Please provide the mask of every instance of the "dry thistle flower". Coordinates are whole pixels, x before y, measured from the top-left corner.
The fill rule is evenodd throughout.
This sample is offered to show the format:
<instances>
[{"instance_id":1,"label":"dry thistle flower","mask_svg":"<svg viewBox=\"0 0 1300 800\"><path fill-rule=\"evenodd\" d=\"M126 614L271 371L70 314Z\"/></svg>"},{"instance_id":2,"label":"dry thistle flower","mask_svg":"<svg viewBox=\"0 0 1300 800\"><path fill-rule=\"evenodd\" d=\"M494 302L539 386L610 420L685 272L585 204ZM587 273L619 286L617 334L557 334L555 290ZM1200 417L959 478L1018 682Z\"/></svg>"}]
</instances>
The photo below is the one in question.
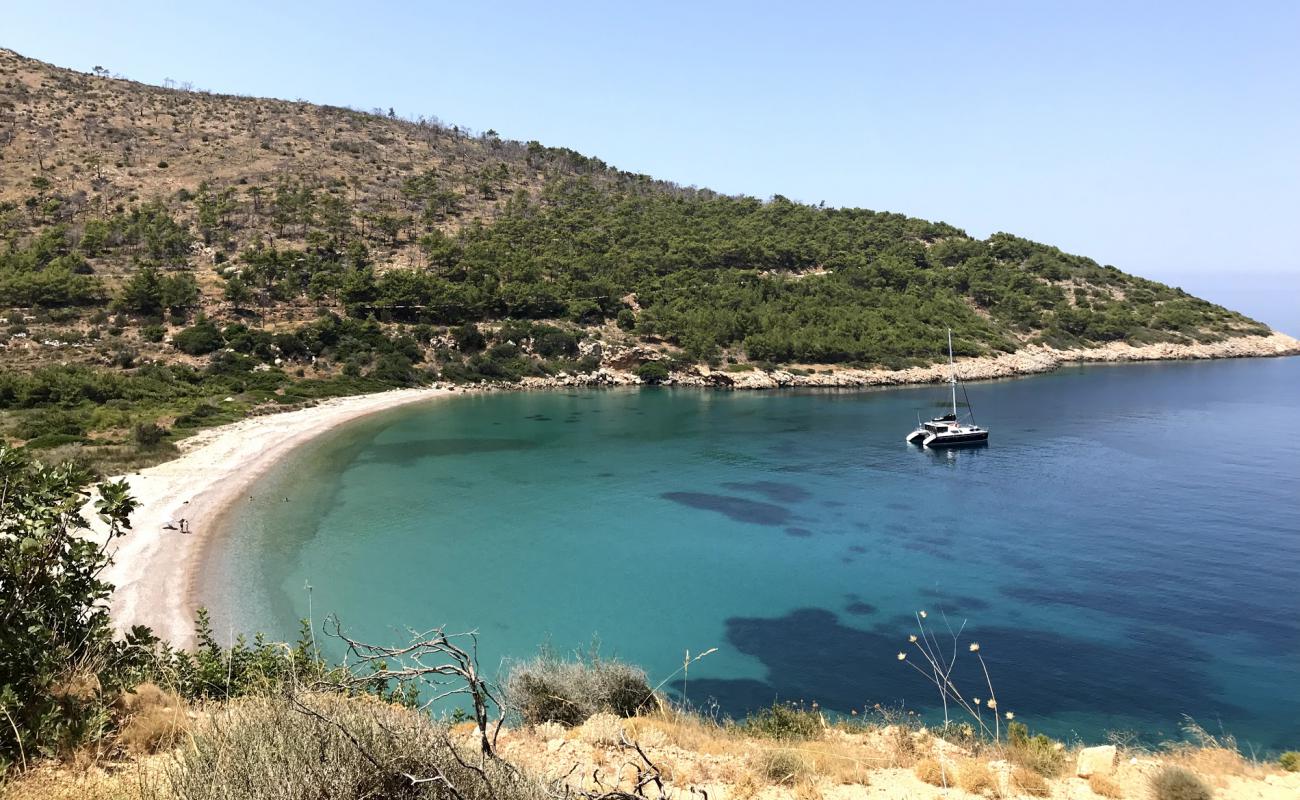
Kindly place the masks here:
<instances>
[{"instance_id":1,"label":"dry thistle flower","mask_svg":"<svg viewBox=\"0 0 1300 800\"><path fill-rule=\"evenodd\" d=\"M1014 716L1014 712L1009 711L1005 713L1005 718L1008 720L1014 720L1015 714Z\"/></svg>"},{"instance_id":2,"label":"dry thistle flower","mask_svg":"<svg viewBox=\"0 0 1300 800\"><path fill-rule=\"evenodd\" d=\"M916 643L918 639L919 638L915 635L909 635L909 642L912 643Z\"/></svg>"},{"instance_id":3,"label":"dry thistle flower","mask_svg":"<svg viewBox=\"0 0 1300 800\"><path fill-rule=\"evenodd\" d=\"M977 697L976 696L973 700L974 704L978 706L979 705L981 704L981 699Z\"/></svg>"},{"instance_id":4,"label":"dry thistle flower","mask_svg":"<svg viewBox=\"0 0 1300 800\"><path fill-rule=\"evenodd\" d=\"M923 619L927 617L927 613L924 609L919 611L919 616Z\"/></svg>"},{"instance_id":5,"label":"dry thistle flower","mask_svg":"<svg viewBox=\"0 0 1300 800\"><path fill-rule=\"evenodd\" d=\"M969 646L969 652L977 652L981 649L979 643L971 643Z\"/></svg>"},{"instance_id":6,"label":"dry thistle flower","mask_svg":"<svg viewBox=\"0 0 1300 800\"><path fill-rule=\"evenodd\" d=\"M987 707L992 710L997 710L997 703L995 699L990 698L987 703Z\"/></svg>"},{"instance_id":7,"label":"dry thistle flower","mask_svg":"<svg viewBox=\"0 0 1300 800\"><path fill-rule=\"evenodd\" d=\"M906 659L906 653L905 653L901 651L897 654L897 658L900 662Z\"/></svg>"}]
</instances>

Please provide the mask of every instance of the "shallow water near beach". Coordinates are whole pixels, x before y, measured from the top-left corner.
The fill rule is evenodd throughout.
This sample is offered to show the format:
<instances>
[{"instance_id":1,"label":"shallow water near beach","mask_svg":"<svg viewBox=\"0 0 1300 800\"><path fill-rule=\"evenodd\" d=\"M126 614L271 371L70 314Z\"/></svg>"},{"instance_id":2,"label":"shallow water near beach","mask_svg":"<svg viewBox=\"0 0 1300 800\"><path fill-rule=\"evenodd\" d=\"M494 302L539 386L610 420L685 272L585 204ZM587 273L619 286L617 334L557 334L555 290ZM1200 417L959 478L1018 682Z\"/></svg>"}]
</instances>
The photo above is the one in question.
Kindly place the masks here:
<instances>
[{"instance_id":1,"label":"shallow water near beach","mask_svg":"<svg viewBox=\"0 0 1300 800\"><path fill-rule=\"evenodd\" d=\"M988 695L966 643L979 641L1003 710L1050 734L1097 740L1110 731L1130 731L1152 741L1178 735L1183 715L1265 751L1300 745L1300 358L1086 367L968 387L978 421L993 430L988 448L931 453L902 442L918 416L940 413L945 390L936 386L857 392L723 392L665 389L516 393L452 397L367 418L313 441L280 465L231 513L207 563L198 598L212 608L220 639L238 629L294 639L299 618L336 613L355 639L396 644L412 629L478 630L481 662L490 674L546 645L561 653L591 647L636 663L697 706L736 716L782 698L843 712L883 704L934 713L937 695L921 676L897 659L923 608L935 630L965 625L956 680L972 696ZM682 657L718 647L692 667L683 686Z\"/></svg>"}]
</instances>

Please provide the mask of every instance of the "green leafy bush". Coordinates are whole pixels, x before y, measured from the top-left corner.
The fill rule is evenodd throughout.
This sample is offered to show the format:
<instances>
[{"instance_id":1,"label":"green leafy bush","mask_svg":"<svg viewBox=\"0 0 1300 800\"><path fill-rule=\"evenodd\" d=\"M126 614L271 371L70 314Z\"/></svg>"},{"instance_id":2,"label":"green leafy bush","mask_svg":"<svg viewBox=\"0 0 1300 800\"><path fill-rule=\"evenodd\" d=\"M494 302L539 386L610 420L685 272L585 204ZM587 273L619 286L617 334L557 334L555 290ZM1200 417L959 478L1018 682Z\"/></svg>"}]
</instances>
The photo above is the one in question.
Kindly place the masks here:
<instances>
[{"instance_id":1,"label":"green leafy bush","mask_svg":"<svg viewBox=\"0 0 1300 800\"><path fill-rule=\"evenodd\" d=\"M670 375L668 367L661 361L648 361L638 366L634 372L643 382L652 385L657 385L669 379Z\"/></svg>"},{"instance_id":2,"label":"green leafy bush","mask_svg":"<svg viewBox=\"0 0 1300 800\"><path fill-rule=\"evenodd\" d=\"M1031 735L1026 724L1014 721L1008 724L1007 735L1007 753L1010 761L1044 776L1052 777L1059 775L1067 760L1067 755L1063 745L1042 734Z\"/></svg>"},{"instance_id":3,"label":"green leafy bush","mask_svg":"<svg viewBox=\"0 0 1300 800\"><path fill-rule=\"evenodd\" d=\"M539 325L534 329L532 337L534 351L539 355L545 358L574 357L578 354L578 338L572 333L549 325Z\"/></svg>"},{"instance_id":4,"label":"green leafy bush","mask_svg":"<svg viewBox=\"0 0 1300 800\"><path fill-rule=\"evenodd\" d=\"M82 535L87 524L77 510L88 494L89 472L74 465L45 466L32 464L23 453L0 444L0 482L7 490L0 494L0 702L8 724L0 726L0 774L9 763L67 751L99 731L107 719L101 695L105 682L95 668L109 662L114 650L106 605L110 587L99 577L108 560L104 546ZM99 484L96 511L107 524L109 540L124 532L135 505L124 482Z\"/></svg>"},{"instance_id":5,"label":"green leafy bush","mask_svg":"<svg viewBox=\"0 0 1300 800\"><path fill-rule=\"evenodd\" d=\"M467 323L454 329L452 334L457 348L466 353L481 351L486 345L486 339L474 323Z\"/></svg>"},{"instance_id":6,"label":"green leafy bush","mask_svg":"<svg viewBox=\"0 0 1300 800\"><path fill-rule=\"evenodd\" d=\"M412 366L410 359L398 353L387 353L379 357L367 377L381 382L398 386L412 386L419 382L419 378Z\"/></svg>"},{"instance_id":7,"label":"green leafy bush","mask_svg":"<svg viewBox=\"0 0 1300 800\"><path fill-rule=\"evenodd\" d=\"M70 434L51 433L37 436L27 441L24 446L27 450L46 450L73 444L81 444L90 441L82 436Z\"/></svg>"},{"instance_id":8,"label":"green leafy bush","mask_svg":"<svg viewBox=\"0 0 1300 800\"><path fill-rule=\"evenodd\" d=\"M59 435L80 437L87 432L88 426L85 413L78 411L65 410L55 407L42 407L21 416L15 430L19 437L29 439L51 435Z\"/></svg>"},{"instance_id":9,"label":"green leafy bush","mask_svg":"<svg viewBox=\"0 0 1300 800\"><path fill-rule=\"evenodd\" d=\"M819 713L793 704L779 702L751 714L738 726L747 734L782 740L797 740L821 737L824 729L824 721Z\"/></svg>"},{"instance_id":10,"label":"green leafy bush","mask_svg":"<svg viewBox=\"0 0 1300 800\"><path fill-rule=\"evenodd\" d=\"M205 355L221 349L226 343L221 330L214 324L203 319L192 326L181 331L174 336L172 343L174 347L189 355Z\"/></svg>"},{"instance_id":11,"label":"green leafy bush","mask_svg":"<svg viewBox=\"0 0 1300 800\"><path fill-rule=\"evenodd\" d=\"M136 444L144 448L153 448L158 446L167 434L167 430L152 422L136 423L132 430L132 437Z\"/></svg>"}]
</instances>

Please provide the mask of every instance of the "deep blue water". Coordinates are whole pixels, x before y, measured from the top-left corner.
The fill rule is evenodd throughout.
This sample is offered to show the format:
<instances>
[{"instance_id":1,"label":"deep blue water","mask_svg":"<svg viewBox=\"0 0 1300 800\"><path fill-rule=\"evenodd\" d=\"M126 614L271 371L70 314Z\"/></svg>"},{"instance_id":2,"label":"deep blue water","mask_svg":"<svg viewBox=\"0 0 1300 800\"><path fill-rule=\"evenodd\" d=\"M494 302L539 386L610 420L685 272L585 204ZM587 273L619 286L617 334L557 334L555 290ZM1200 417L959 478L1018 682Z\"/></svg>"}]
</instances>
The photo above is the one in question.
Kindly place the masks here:
<instances>
[{"instance_id":1,"label":"deep blue water","mask_svg":"<svg viewBox=\"0 0 1300 800\"><path fill-rule=\"evenodd\" d=\"M994 432L989 448L931 454L903 443L918 413L933 414L944 390L932 387L856 392L736 393L666 389L524 393L456 397L367 419L312 443L283 464L235 514L201 591L223 630L265 630L289 638L311 603L314 619L334 611L359 639L397 641L410 628L478 629L488 671L545 643L557 650L585 649L597 636L603 652L644 665L655 682L672 674L686 651L720 650L691 667L688 700L736 715L781 697L843 711L879 703L933 711L934 689L896 659L920 609L966 626L967 640L979 640L1003 708L1042 731L1094 739L1113 729L1157 738L1176 735L1183 715L1268 750L1300 742L1300 358L1078 367L1043 376L969 385L978 420ZM973 695L982 695L969 668L957 676Z\"/></svg>"}]
</instances>

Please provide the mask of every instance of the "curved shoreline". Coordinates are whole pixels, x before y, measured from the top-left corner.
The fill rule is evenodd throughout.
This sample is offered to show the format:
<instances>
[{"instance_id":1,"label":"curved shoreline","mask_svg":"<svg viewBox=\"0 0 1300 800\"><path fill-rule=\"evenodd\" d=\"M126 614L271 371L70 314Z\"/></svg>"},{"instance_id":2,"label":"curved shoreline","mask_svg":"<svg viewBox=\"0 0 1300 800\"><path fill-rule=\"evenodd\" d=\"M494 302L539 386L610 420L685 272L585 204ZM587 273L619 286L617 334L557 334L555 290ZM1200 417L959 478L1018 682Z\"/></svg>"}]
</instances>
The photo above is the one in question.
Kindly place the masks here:
<instances>
[{"instance_id":1,"label":"curved shoreline","mask_svg":"<svg viewBox=\"0 0 1300 800\"><path fill-rule=\"evenodd\" d=\"M119 478L126 480L139 506L131 518L132 529L110 548L113 560L102 576L115 587L109 607L115 629L126 632L134 625L148 625L163 639L183 648L193 642L194 587L205 549L220 529L220 520L234 499L240 496L277 461L316 436L358 418L389 409L458 393L444 388L422 388L330 399L311 407L283 413L253 417L203 431L180 443L181 457ZM85 510L93 536L102 540L104 529L89 505ZM174 529L184 517L188 534Z\"/></svg>"},{"instance_id":2,"label":"curved shoreline","mask_svg":"<svg viewBox=\"0 0 1300 800\"><path fill-rule=\"evenodd\" d=\"M183 647L192 645L195 590L206 547L213 546L230 505L279 460L316 436L363 416L425 400L458 394L466 390L433 387L336 398L296 411L253 417L201 432L180 443L180 457L124 477L140 506L132 518L133 528L110 549L114 559L103 575L115 588L109 606L115 629L125 631L134 625L146 625L167 642ZM1046 373L1068 364L1300 355L1300 341L1277 332L1271 336L1233 339L1207 345L1154 345L1137 348L1122 344L1086 350L1060 351L1044 347L1026 347L1019 352L958 362L957 371L964 380L978 380ZM725 373L699 368L693 373L674 373L673 385L756 390L793 387L855 388L930 383L947 380L949 367L942 364L898 370L834 370L805 374L788 371ZM602 369L592 374L523 381L517 388L538 389L568 386L633 385L641 382L630 372ZM89 503L84 511L94 536L102 539L103 528ZM185 518L192 533L165 529Z\"/></svg>"},{"instance_id":3,"label":"curved shoreline","mask_svg":"<svg viewBox=\"0 0 1300 800\"><path fill-rule=\"evenodd\" d=\"M1069 364L1272 357L1300 355L1300 340L1277 331L1268 336L1242 336L1204 344L1178 344L1166 343L1138 346L1117 342L1094 348L1059 350L1043 345L1027 345L1014 352L957 361L958 376L964 380L982 380L1047 373ZM698 365L689 370L672 373L666 385L758 390L782 388L854 388L939 383L949 380L949 368L946 362L897 370L882 369L860 369L820 365L794 365L768 372L756 369L735 372L721 371ZM642 383L631 371L604 368L588 374L522 379L521 388L548 388L564 386L609 385L634 385Z\"/></svg>"}]
</instances>

